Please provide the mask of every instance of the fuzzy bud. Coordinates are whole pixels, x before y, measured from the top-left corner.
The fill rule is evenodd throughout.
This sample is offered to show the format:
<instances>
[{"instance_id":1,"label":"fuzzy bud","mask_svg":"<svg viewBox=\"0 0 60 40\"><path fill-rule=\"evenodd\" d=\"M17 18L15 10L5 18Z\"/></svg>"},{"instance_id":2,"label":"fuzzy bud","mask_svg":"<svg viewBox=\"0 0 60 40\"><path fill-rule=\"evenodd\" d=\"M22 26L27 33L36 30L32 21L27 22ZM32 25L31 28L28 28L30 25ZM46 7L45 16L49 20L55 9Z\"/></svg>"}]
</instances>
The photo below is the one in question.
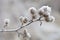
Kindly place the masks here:
<instances>
[{"instance_id":1,"label":"fuzzy bud","mask_svg":"<svg viewBox=\"0 0 60 40\"><path fill-rule=\"evenodd\" d=\"M32 15L32 20L36 19L36 15Z\"/></svg>"},{"instance_id":2,"label":"fuzzy bud","mask_svg":"<svg viewBox=\"0 0 60 40\"><path fill-rule=\"evenodd\" d=\"M4 26L8 26L8 25L10 21L9 19L5 19L4 22Z\"/></svg>"},{"instance_id":3,"label":"fuzzy bud","mask_svg":"<svg viewBox=\"0 0 60 40\"><path fill-rule=\"evenodd\" d=\"M43 17L49 17L50 15L50 13L46 14L43 14Z\"/></svg>"},{"instance_id":4,"label":"fuzzy bud","mask_svg":"<svg viewBox=\"0 0 60 40\"><path fill-rule=\"evenodd\" d=\"M27 32L26 28L24 31L24 37L31 38L31 36L29 32Z\"/></svg>"},{"instance_id":5,"label":"fuzzy bud","mask_svg":"<svg viewBox=\"0 0 60 40\"><path fill-rule=\"evenodd\" d=\"M55 20L56 19L52 16L48 16L50 17L46 17L45 20L47 22L54 22Z\"/></svg>"},{"instance_id":6,"label":"fuzzy bud","mask_svg":"<svg viewBox=\"0 0 60 40\"><path fill-rule=\"evenodd\" d=\"M40 8L38 12L39 12L39 15L48 15L46 14L50 15L51 11L51 7L47 6L44 6Z\"/></svg>"},{"instance_id":7,"label":"fuzzy bud","mask_svg":"<svg viewBox=\"0 0 60 40\"><path fill-rule=\"evenodd\" d=\"M37 11L36 8L32 7L28 9L30 10L29 11L32 17L32 21L34 19L36 19L36 15Z\"/></svg>"},{"instance_id":8,"label":"fuzzy bud","mask_svg":"<svg viewBox=\"0 0 60 40\"><path fill-rule=\"evenodd\" d=\"M22 24L27 23L28 20L27 17L24 17L22 16L21 15L20 20Z\"/></svg>"},{"instance_id":9,"label":"fuzzy bud","mask_svg":"<svg viewBox=\"0 0 60 40\"><path fill-rule=\"evenodd\" d=\"M49 12L50 13L51 11L51 7L48 6L44 6L39 9L42 10L45 12Z\"/></svg>"},{"instance_id":10,"label":"fuzzy bud","mask_svg":"<svg viewBox=\"0 0 60 40\"><path fill-rule=\"evenodd\" d=\"M30 8L29 9L30 12L33 16L35 14L37 10L35 9L37 8L32 7Z\"/></svg>"}]
</instances>

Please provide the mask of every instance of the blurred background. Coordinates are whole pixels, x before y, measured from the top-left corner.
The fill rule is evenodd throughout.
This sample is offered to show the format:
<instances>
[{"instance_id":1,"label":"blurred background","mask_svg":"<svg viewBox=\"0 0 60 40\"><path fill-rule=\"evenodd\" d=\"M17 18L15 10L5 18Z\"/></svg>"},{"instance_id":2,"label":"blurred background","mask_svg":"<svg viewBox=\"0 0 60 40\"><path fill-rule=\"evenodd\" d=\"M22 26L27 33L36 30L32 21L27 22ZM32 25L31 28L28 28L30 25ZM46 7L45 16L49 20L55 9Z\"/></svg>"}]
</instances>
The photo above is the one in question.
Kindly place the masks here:
<instances>
[{"instance_id":1,"label":"blurred background","mask_svg":"<svg viewBox=\"0 0 60 40\"><path fill-rule=\"evenodd\" d=\"M20 26L19 17L21 16L25 16L29 18L29 15L28 10L30 7L34 7L38 10L40 7L45 6L50 6L52 8L52 12L51 15L53 15L56 19L57 20L53 23L49 23L43 22L42 26L40 26L39 22L35 22L26 27L28 31L32 36L33 40L38 40L35 38L39 38L41 40L60 40L60 0L0 0L0 29L2 29L4 24L4 19L9 18L10 19L10 23L8 27L6 28L7 30L11 29L15 29L19 27ZM0 40L24 40L22 38L18 38L17 35L17 33L13 32L0 32ZM24 29L24 28L21 30L20 29L21 33Z\"/></svg>"}]
</instances>

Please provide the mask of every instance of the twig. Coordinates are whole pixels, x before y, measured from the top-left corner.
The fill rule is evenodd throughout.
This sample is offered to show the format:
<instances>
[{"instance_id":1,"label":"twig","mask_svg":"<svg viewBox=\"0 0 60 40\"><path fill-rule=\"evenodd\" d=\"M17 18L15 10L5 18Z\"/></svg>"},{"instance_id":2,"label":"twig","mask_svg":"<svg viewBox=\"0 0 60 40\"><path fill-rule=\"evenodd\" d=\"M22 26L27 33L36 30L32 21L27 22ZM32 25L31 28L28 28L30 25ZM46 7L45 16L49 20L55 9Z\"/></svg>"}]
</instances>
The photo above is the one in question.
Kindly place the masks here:
<instances>
[{"instance_id":1,"label":"twig","mask_svg":"<svg viewBox=\"0 0 60 40\"><path fill-rule=\"evenodd\" d=\"M0 31L1 32L16 32L25 27L29 25L34 22L39 21L40 21L41 17L39 19L33 20L35 21L30 20L28 24L25 25L18 28L19 29L11 30L3 30L5 29L1 30Z\"/></svg>"}]
</instances>

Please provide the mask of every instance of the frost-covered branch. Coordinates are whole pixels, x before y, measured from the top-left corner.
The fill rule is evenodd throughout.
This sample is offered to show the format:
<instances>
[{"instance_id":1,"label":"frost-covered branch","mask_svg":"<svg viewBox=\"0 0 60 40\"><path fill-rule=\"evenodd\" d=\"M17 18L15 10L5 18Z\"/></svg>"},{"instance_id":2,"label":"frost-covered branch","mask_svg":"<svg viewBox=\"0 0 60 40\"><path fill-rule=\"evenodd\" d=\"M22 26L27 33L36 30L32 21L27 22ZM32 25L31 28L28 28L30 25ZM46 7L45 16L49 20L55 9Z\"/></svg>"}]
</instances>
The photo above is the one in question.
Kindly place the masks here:
<instances>
[{"instance_id":1,"label":"frost-covered branch","mask_svg":"<svg viewBox=\"0 0 60 40\"><path fill-rule=\"evenodd\" d=\"M27 24L23 25L20 27L16 29L6 30L5 27L7 27L7 24L4 25L4 29L0 30L0 32L16 32L21 29L29 25L34 22L39 21L40 21L41 16L39 19L33 20L35 21L30 20Z\"/></svg>"},{"instance_id":2,"label":"frost-covered branch","mask_svg":"<svg viewBox=\"0 0 60 40\"><path fill-rule=\"evenodd\" d=\"M19 19L21 23L21 27L15 29L11 29L7 30L6 27L10 25L9 24L10 20L9 19L5 19L4 22L4 24L3 29L0 29L0 32L17 32L18 34L18 38L21 33L19 33L19 29L20 30L25 27L26 27L32 23L38 21L40 22L40 25L42 25L42 21L49 22L54 22L55 20L55 18L54 17L50 15L51 11L51 7L47 6L42 6L41 8L37 10L37 9L33 7L29 8L29 12L31 15L31 19L29 21L27 17L22 17L24 16L19 17ZM27 34L26 30L25 29L24 33ZM36 17L39 16L38 18ZM38 15L37 16L37 14L38 14Z\"/></svg>"},{"instance_id":3,"label":"frost-covered branch","mask_svg":"<svg viewBox=\"0 0 60 40\"><path fill-rule=\"evenodd\" d=\"M51 7L48 6L43 6L43 7L41 7L40 9L38 9L38 12L36 8L33 7L29 8L29 11L31 15L31 19L29 21L27 17L23 17L22 15L19 19L21 23L21 27L18 28L14 30L11 29L11 30L6 30L5 28L8 26L10 21L9 19L6 19L4 20L4 29L3 30L0 30L0 32L4 32L5 31L5 32L10 32L10 31L13 32L14 31L14 32L19 30L31 24L32 23L37 21L40 21L42 25L42 21L46 21L46 22L54 22L55 21L55 18L53 16L50 15L51 12ZM36 13L38 13L39 16L39 18L36 17L37 16ZM4 29L5 29L5 30Z\"/></svg>"}]
</instances>

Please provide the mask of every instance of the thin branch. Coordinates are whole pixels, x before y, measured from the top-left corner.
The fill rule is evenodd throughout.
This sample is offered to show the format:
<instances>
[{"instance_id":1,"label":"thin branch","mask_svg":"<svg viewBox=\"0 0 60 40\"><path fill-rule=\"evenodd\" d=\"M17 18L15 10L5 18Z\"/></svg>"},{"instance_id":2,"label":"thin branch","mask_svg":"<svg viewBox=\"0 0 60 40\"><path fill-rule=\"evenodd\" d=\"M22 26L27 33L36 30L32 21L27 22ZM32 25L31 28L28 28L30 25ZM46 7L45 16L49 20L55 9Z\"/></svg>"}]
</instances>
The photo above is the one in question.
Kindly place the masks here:
<instances>
[{"instance_id":1,"label":"thin branch","mask_svg":"<svg viewBox=\"0 0 60 40\"><path fill-rule=\"evenodd\" d=\"M5 29L0 30L0 32L17 32L21 29L29 25L34 22L39 21L40 21L41 17L39 19L33 20L35 21L30 20L29 23L28 23L25 25L18 28L14 30L5 30L7 29L3 30Z\"/></svg>"}]
</instances>

